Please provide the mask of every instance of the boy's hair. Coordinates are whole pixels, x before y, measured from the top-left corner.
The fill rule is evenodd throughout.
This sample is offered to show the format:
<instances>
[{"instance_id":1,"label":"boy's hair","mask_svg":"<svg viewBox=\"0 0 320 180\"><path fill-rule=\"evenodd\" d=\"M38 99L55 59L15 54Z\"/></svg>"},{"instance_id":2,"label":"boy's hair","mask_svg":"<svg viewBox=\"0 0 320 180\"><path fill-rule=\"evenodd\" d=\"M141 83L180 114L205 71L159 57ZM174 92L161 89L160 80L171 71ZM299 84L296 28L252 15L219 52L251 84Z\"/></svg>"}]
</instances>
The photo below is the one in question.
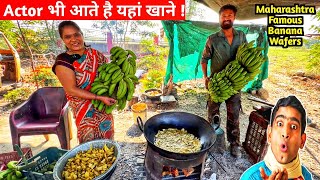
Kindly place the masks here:
<instances>
[{"instance_id":1,"label":"boy's hair","mask_svg":"<svg viewBox=\"0 0 320 180\"><path fill-rule=\"evenodd\" d=\"M289 106L295 108L300 113L301 117L301 126L302 126L301 130L301 134L303 134L305 130L306 126L306 112L303 106L299 100L294 96L287 96L289 97L279 99L277 103L274 107L271 116L270 123L269 123L271 126L272 127L275 116L280 106L281 107L285 107Z\"/></svg>"},{"instance_id":2,"label":"boy's hair","mask_svg":"<svg viewBox=\"0 0 320 180\"><path fill-rule=\"evenodd\" d=\"M225 4L227 5L222 6L219 11L219 15L221 15L221 13L225 10L229 9L233 11L236 16L237 10L237 8L233 5L229 4Z\"/></svg>"}]
</instances>

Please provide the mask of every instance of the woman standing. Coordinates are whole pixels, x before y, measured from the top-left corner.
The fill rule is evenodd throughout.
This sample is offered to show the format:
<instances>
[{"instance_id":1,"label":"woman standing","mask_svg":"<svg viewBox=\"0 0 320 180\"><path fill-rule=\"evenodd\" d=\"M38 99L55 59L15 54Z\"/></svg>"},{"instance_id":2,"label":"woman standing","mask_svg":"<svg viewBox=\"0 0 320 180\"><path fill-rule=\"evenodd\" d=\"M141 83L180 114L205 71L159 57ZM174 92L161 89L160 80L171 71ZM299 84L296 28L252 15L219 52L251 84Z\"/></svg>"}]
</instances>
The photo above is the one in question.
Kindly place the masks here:
<instances>
[{"instance_id":1,"label":"woman standing","mask_svg":"<svg viewBox=\"0 0 320 180\"><path fill-rule=\"evenodd\" d=\"M59 34L67 49L67 51L57 56L55 63L52 68L53 72L55 73L62 85L66 93L66 96L68 100L76 121L78 139L80 143L96 139L113 139L114 131L113 114L106 114L94 108L91 102L93 100L99 100L103 102L107 105L113 105L116 101L109 97L95 95L89 91L97 73L98 66L109 61L101 52L100 52L92 48L85 46L83 34L79 26L74 21L64 21L60 23L58 28Z\"/></svg>"}]
</instances>

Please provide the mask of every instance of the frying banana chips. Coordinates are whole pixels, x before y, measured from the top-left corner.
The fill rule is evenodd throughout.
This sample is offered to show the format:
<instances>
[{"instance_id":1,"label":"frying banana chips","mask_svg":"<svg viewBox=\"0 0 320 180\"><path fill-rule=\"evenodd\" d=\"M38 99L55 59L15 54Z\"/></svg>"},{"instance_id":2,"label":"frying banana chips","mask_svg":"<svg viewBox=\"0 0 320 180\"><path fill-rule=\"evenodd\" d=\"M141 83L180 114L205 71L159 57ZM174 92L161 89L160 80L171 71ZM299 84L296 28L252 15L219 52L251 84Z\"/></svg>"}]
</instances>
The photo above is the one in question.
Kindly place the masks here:
<instances>
[{"instance_id":1,"label":"frying banana chips","mask_svg":"<svg viewBox=\"0 0 320 180\"><path fill-rule=\"evenodd\" d=\"M169 128L167 129L159 130L157 134L155 136L155 145L160 148L171 152L180 153L193 153L197 152L201 150L201 143L199 139L192 134L189 133L184 129L179 130L175 128Z\"/></svg>"},{"instance_id":2,"label":"frying banana chips","mask_svg":"<svg viewBox=\"0 0 320 180\"><path fill-rule=\"evenodd\" d=\"M89 150L82 152L78 152L76 156L72 158L68 159L68 161L62 173L62 177L67 180L86 180L93 179L98 176L106 172L112 165L116 159L115 155L114 154L114 145L110 148L108 148L105 144L103 148L94 148L93 150L92 145Z\"/></svg>"}]
</instances>

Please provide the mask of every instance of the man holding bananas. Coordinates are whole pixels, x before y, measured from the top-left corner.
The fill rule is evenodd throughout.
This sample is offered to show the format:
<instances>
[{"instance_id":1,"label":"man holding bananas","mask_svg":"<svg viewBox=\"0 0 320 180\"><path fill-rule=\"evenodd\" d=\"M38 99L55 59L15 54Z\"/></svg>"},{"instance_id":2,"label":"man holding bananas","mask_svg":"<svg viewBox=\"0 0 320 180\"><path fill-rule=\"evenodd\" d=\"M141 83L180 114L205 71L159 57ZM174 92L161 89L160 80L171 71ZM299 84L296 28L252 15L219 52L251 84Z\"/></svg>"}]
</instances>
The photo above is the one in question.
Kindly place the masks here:
<instances>
[{"instance_id":1,"label":"man holding bananas","mask_svg":"<svg viewBox=\"0 0 320 180\"><path fill-rule=\"evenodd\" d=\"M107 105L112 105L116 103L116 100L110 97L97 95L89 91L90 90L98 71L98 67L102 64L108 62L108 59L100 52L92 48L86 46L84 42L83 34L79 26L74 21L64 21L60 23L58 28L60 36L64 43L67 49L67 51L57 56L56 61L52 68L53 72L56 74L64 89L65 90L68 101L76 120L77 132L78 139L80 143L96 139L112 139L114 134L113 115L100 111L93 107L92 100L98 100Z\"/></svg>"},{"instance_id":2,"label":"man holding bananas","mask_svg":"<svg viewBox=\"0 0 320 180\"><path fill-rule=\"evenodd\" d=\"M226 67L228 63L235 59L238 47L243 43L247 43L246 37L244 33L233 28L233 22L234 22L237 10L235 6L228 4L220 8L219 15L219 19L221 30L218 32L209 36L206 43L203 53L201 63L204 76L205 85L208 90L208 83L212 75L221 71ZM237 93L226 100L227 112L227 139L230 144L230 149L231 155L237 157L241 157L241 152L239 148L240 144L239 114L241 103L240 99L241 99L240 93ZM215 103L209 97L208 104L208 119L211 124L220 123L219 112L220 103ZM211 74L208 78L207 71L207 65L209 60L211 60L211 64L210 71Z\"/></svg>"}]
</instances>

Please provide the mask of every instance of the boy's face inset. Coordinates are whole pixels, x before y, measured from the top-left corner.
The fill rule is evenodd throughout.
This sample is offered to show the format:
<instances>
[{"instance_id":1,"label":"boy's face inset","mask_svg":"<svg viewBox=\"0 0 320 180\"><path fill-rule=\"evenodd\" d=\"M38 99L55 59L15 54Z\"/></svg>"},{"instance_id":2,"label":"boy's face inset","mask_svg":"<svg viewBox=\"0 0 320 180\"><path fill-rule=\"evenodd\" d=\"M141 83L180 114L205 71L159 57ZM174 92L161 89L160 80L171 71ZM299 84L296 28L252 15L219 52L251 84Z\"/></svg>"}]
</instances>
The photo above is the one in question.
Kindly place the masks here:
<instances>
[{"instance_id":1,"label":"boy's face inset","mask_svg":"<svg viewBox=\"0 0 320 180\"><path fill-rule=\"evenodd\" d=\"M288 106L286 107L280 107L276 113L275 118L272 125L268 127L268 142L271 146L272 151L275 157L279 163L284 164L290 163L291 161L295 159L297 155L300 147L302 149L305 143L306 139L306 133L301 134L301 115L298 110L292 107Z\"/></svg>"}]
</instances>

